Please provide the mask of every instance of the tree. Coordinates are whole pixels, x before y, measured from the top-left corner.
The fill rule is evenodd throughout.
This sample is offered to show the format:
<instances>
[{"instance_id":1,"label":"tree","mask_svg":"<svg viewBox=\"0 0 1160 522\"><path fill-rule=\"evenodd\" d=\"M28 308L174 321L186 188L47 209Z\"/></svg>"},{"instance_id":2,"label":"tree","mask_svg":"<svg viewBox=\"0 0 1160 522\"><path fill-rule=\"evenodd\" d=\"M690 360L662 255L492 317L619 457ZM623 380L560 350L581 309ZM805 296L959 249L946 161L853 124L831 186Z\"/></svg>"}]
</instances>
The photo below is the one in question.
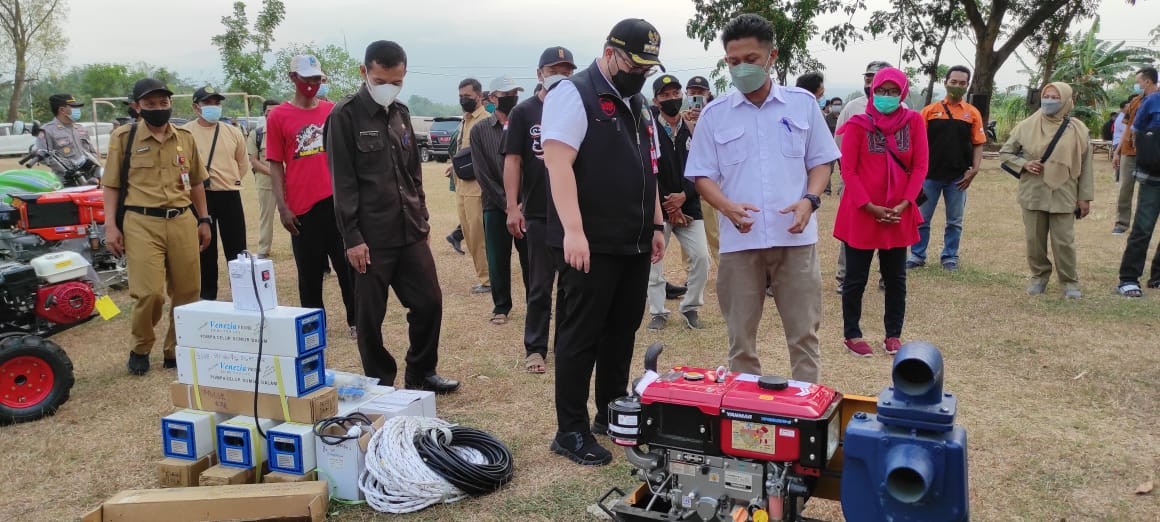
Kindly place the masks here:
<instances>
[{"instance_id":1,"label":"tree","mask_svg":"<svg viewBox=\"0 0 1160 522\"><path fill-rule=\"evenodd\" d=\"M1100 4L1099 0L1069 0L1063 9L1051 15L1047 22L1041 25L1038 30L1029 37L1025 45L1032 55L1038 57L1039 66L1032 76L1036 81L1031 85L1039 85L1053 81L1054 73L1058 62L1060 50L1067 41L1069 35L1068 31L1074 23L1094 16Z\"/></svg>"},{"instance_id":2,"label":"tree","mask_svg":"<svg viewBox=\"0 0 1160 522\"><path fill-rule=\"evenodd\" d=\"M411 114L414 116L445 117L462 115L462 109L457 105L442 104L418 95L411 95L407 102Z\"/></svg>"},{"instance_id":3,"label":"tree","mask_svg":"<svg viewBox=\"0 0 1160 522\"><path fill-rule=\"evenodd\" d=\"M976 46L974 76L971 88L974 103L980 111L985 121L988 117L990 101L994 88L995 75L1008 58L1043 24L1071 0L1042 0L1038 2L1023 2L1011 0L991 0L988 5L982 5L979 0L963 0L962 5L971 29L974 34ZM999 45L998 39L1007 34L1007 40ZM1011 15L1015 22L1006 19Z\"/></svg>"},{"instance_id":4,"label":"tree","mask_svg":"<svg viewBox=\"0 0 1160 522\"><path fill-rule=\"evenodd\" d=\"M44 66L58 61L67 44L67 39L58 26L67 16L67 7L63 0L0 0L0 46L10 54L14 65L11 95L8 105L7 122L13 122L18 118L21 97L30 79L35 77Z\"/></svg>"},{"instance_id":5,"label":"tree","mask_svg":"<svg viewBox=\"0 0 1160 522\"><path fill-rule=\"evenodd\" d=\"M876 37L887 32L894 42L903 44L902 62L919 62L919 69L928 80L928 84L925 90L925 105L931 102L935 84L940 80L939 65L944 46L948 38L964 21L962 7L954 0L891 0L891 10L875 11L865 29Z\"/></svg>"},{"instance_id":6,"label":"tree","mask_svg":"<svg viewBox=\"0 0 1160 522\"><path fill-rule=\"evenodd\" d=\"M852 17L854 13L865 8L864 0L729 0L693 0L696 14L687 24L687 36L703 42L705 49L718 40L720 32L730 20L741 14L748 13L758 14L773 23L775 35L774 44L779 53L774 67L780 84L785 85L790 73L821 70L825 67L812 56L807 46L810 40L820 32L813 20L818 16L841 11ZM824 41L843 51L847 43L860 37L857 28L848 21L825 30L822 36ZM723 61L718 63L714 76L718 76L724 65Z\"/></svg>"},{"instance_id":7,"label":"tree","mask_svg":"<svg viewBox=\"0 0 1160 522\"><path fill-rule=\"evenodd\" d=\"M34 104L30 118L43 122L52 119L47 102L48 97L54 93L65 92L71 93L82 102L86 103L95 98L110 98L128 96L134 83L145 76L154 77L167 84L170 89L178 93L188 93L197 87L166 68L143 63L132 64L122 63L99 63L74 67L62 73L48 75L31 85L30 91L34 99L42 102ZM98 119L108 121L125 113L121 106L97 105ZM175 115L182 116L192 113L192 109L184 104L176 104ZM91 115L86 107L83 118L88 119Z\"/></svg>"},{"instance_id":8,"label":"tree","mask_svg":"<svg viewBox=\"0 0 1160 522\"><path fill-rule=\"evenodd\" d=\"M211 41L219 49L229 90L260 95L268 94L271 86L269 77L265 69L266 54L270 52L273 41L273 32L284 18L285 10L282 0L262 0L262 7L251 30L249 26L245 3L241 1L234 2L232 15L221 17L226 32L212 37Z\"/></svg>"},{"instance_id":9,"label":"tree","mask_svg":"<svg viewBox=\"0 0 1160 522\"><path fill-rule=\"evenodd\" d=\"M1097 16L1088 32L1079 32L1061 48L1058 68L1055 75L1057 80L1066 82L1072 86L1077 107L1086 107L1098 114L1097 107L1108 105L1108 87L1118 83L1128 74L1155 61L1157 53L1148 49L1128 46L1122 41L1114 43L1096 38L1100 25L1100 20Z\"/></svg>"},{"instance_id":10,"label":"tree","mask_svg":"<svg viewBox=\"0 0 1160 522\"><path fill-rule=\"evenodd\" d=\"M296 43L280 50L276 54L274 66L268 69L272 93L287 95L294 91L287 74L287 66L293 56L305 54L314 55L321 63L322 69L326 74L330 91L327 97L332 100L338 100L356 91L363 82L359 68L361 62L352 56L345 48L332 44L321 46L312 42L304 44Z\"/></svg>"}]
</instances>

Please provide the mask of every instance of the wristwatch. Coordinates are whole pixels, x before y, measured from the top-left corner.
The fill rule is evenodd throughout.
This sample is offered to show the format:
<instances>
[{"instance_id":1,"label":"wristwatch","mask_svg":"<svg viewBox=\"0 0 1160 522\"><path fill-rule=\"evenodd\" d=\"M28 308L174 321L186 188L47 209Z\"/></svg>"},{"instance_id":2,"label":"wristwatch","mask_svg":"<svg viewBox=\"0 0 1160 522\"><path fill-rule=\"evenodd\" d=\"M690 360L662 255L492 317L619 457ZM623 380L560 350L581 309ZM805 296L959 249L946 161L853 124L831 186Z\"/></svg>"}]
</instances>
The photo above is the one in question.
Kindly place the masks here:
<instances>
[{"instance_id":1,"label":"wristwatch","mask_svg":"<svg viewBox=\"0 0 1160 522\"><path fill-rule=\"evenodd\" d=\"M198 218L198 225L205 224L210 225L212 228L213 222L213 218L208 216L204 217Z\"/></svg>"},{"instance_id":2,"label":"wristwatch","mask_svg":"<svg viewBox=\"0 0 1160 522\"><path fill-rule=\"evenodd\" d=\"M821 207L822 203L821 198L816 195L807 193L802 198L809 200L812 206L812 211L817 211Z\"/></svg>"},{"instance_id":3,"label":"wristwatch","mask_svg":"<svg viewBox=\"0 0 1160 522\"><path fill-rule=\"evenodd\" d=\"M654 222L654 231L660 232L664 232L665 227L664 224L655 224Z\"/></svg>"}]
</instances>

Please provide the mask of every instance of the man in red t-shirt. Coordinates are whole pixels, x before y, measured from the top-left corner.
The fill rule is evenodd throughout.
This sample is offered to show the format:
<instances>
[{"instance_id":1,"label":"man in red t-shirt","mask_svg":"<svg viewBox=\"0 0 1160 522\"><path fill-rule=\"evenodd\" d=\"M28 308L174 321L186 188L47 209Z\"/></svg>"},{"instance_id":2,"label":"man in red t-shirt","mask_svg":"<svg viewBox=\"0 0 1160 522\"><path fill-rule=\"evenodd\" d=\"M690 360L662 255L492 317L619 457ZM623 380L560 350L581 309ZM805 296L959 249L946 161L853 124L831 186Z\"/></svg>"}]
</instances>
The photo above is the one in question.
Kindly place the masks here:
<instances>
[{"instance_id":1,"label":"man in red t-shirt","mask_svg":"<svg viewBox=\"0 0 1160 522\"><path fill-rule=\"evenodd\" d=\"M291 59L289 76L295 87L293 100L273 108L266 119L267 150L272 188L281 222L292 235L292 248L296 263L301 307L324 308L322 282L328 259L339 282L346 311L346 320L353 338L356 333L352 284L342 239L336 224L331 179L323 136L325 122L334 104L316 97L324 76L318 59L310 55L299 55Z\"/></svg>"}]
</instances>

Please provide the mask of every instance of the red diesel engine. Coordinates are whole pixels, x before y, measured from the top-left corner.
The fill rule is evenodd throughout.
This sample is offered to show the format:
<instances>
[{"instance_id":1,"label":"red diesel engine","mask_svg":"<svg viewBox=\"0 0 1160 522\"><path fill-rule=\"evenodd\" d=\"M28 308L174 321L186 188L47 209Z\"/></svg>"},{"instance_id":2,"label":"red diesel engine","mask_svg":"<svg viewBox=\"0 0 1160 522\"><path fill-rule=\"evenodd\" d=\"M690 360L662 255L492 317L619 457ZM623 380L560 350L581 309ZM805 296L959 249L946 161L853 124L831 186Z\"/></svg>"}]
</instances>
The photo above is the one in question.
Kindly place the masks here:
<instances>
[{"instance_id":1,"label":"red diesel engine","mask_svg":"<svg viewBox=\"0 0 1160 522\"><path fill-rule=\"evenodd\" d=\"M761 376L681 366L657 373L655 364L662 347L653 344L646 356L646 375L636 383L634 395L614 401L609 408L609 431L615 443L626 447L626 455L652 493L647 505L630 507L617 515L624 520L778 521L798 519L798 513L839 444L841 394L828 387L771 376Z\"/></svg>"}]
</instances>

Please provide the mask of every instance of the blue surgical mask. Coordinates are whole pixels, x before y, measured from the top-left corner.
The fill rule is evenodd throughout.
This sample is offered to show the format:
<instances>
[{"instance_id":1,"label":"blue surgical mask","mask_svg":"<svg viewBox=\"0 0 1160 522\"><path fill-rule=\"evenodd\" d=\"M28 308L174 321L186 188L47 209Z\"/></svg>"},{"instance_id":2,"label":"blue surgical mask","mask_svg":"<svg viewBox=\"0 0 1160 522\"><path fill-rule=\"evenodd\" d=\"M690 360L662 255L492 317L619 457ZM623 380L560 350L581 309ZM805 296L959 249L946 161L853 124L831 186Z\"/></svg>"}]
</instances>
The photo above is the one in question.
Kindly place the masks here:
<instances>
[{"instance_id":1,"label":"blue surgical mask","mask_svg":"<svg viewBox=\"0 0 1160 522\"><path fill-rule=\"evenodd\" d=\"M319 97L326 97L329 91L329 83L322 83L320 86L316 96Z\"/></svg>"},{"instance_id":2,"label":"blue surgical mask","mask_svg":"<svg viewBox=\"0 0 1160 522\"><path fill-rule=\"evenodd\" d=\"M767 62L764 66L755 64L743 63L730 67L730 74L734 85L738 90L744 94L749 94L761 88L769 77L768 70L768 58Z\"/></svg>"},{"instance_id":3,"label":"blue surgical mask","mask_svg":"<svg viewBox=\"0 0 1160 522\"><path fill-rule=\"evenodd\" d=\"M210 106L201 106L201 115L206 121L213 122L217 122L221 118L222 112L221 106Z\"/></svg>"},{"instance_id":4,"label":"blue surgical mask","mask_svg":"<svg viewBox=\"0 0 1160 522\"><path fill-rule=\"evenodd\" d=\"M70 119L74 121L79 121L81 118L81 109L76 107L72 107L70 111Z\"/></svg>"},{"instance_id":5,"label":"blue surgical mask","mask_svg":"<svg viewBox=\"0 0 1160 522\"><path fill-rule=\"evenodd\" d=\"M897 96L873 95L873 104L876 109L883 114L890 114L898 110L901 105L901 98Z\"/></svg>"},{"instance_id":6,"label":"blue surgical mask","mask_svg":"<svg viewBox=\"0 0 1160 522\"><path fill-rule=\"evenodd\" d=\"M1143 93L1143 89L1141 85L1137 83L1133 85L1133 91L1137 94L1141 94Z\"/></svg>"},{"instance_id":7,"label":"blue surgical mask","mask_svg":"<svg viewBox=\"0 0 1160 522\"><path fill-rule=\"evenodd\" d=\"M488 102L485 106L485 110L489 113L494 113L496 107L494 103Z\"/></svg>"},{"instance_id":8,"label":"blue surgical mask","mask_svg":"<svg viewBox=\"0 0 1160 522\"><path fill-rule=\"evenodd\" d=\"M824 99L819 99L818 102L819 107L821 108L825 108L826 106L827 101Z\"/></svg>"}]
</instances>

